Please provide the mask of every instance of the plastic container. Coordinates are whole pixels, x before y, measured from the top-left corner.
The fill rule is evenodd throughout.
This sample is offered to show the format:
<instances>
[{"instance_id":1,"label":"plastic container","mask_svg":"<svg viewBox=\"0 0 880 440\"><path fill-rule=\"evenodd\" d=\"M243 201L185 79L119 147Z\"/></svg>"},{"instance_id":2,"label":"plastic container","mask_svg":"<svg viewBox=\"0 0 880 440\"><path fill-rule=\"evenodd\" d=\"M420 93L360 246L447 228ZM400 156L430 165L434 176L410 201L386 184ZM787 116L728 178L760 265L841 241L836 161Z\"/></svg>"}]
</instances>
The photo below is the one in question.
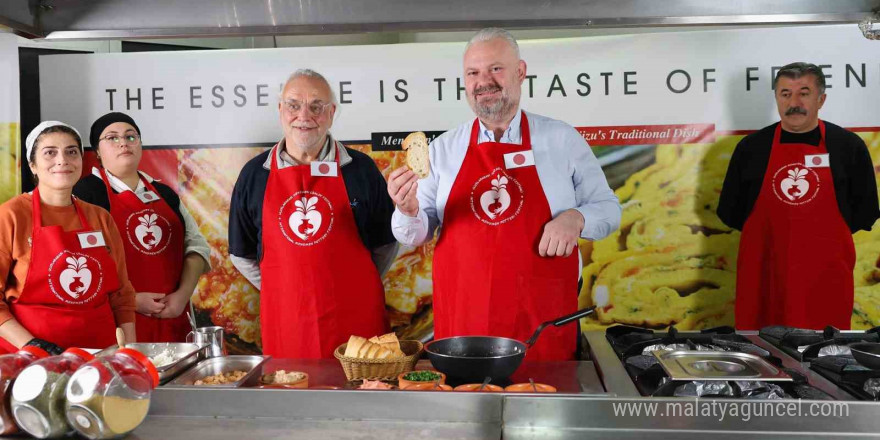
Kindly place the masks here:
<instances>
[{"instance_id":1,"label":"plastic container","mask_svg":"<svg viewBox=\"0 0 880 440\"><path fill-rule=\"evenodd\" d=\"M72 374L81 366L95 357L79 348L70 348L60 355L37 360L22 370L15 382L12 389L11 407L14 418L19 427L36 438L59 438L71 432L65 416L65 393L67 384Z\"/></svg>"},{"instance_id":2,"label":"plastic container","mask_svg":"<svg viewBox=\"0 0 880 440\"><path fill-rule=\"evenodd\" d=\"M0 436L11 435L20 431L14 420L11 408L11 394L13 383L23 369L37 360L48 357L48 353L38 347L26 346L16 353L0 355L0 394Z\"/></svg>"},{"instance_id":3,"label":"plastic container","mask_svg":"<svg viewBox=\"0 0 880 440\"><path fill-rule=\"evenodd\" d=\"M125 348L117 350L113 355L102 356L87 363L74 373L67 385L66 394L66 417L69 424L81 435L90 439L104 439L121 437L132 431L141 424L148 413L152 391L159 383L159 375L156 368L146 356L137 350Z\"/></svg>"}]
</instances>

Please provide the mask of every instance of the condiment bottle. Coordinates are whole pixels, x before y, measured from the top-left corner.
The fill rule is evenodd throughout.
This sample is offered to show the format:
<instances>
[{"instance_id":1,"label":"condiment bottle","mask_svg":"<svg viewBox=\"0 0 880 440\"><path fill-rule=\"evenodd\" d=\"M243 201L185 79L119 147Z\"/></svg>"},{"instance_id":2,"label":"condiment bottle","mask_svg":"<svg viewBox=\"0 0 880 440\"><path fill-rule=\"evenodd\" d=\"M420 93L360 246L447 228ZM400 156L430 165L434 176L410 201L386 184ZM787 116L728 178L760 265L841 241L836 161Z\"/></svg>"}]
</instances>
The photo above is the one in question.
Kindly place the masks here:
<instances>
[{"instance_id":1,"label":"condiment bottle","mask_svg":"<svg viewBox=\"0 0 880 440\"><path fill-rule=\"evenodd\" d=\"M148 413L152 390L159 384L159 376L155 367L149 359L141 353L133 349L124 348L118 350L112 355L102 356L87 363L74 373L67 385L66 394L67 398L66 415L68 423L80 434L90 439L106 439L124 436L140 425Z\"/></svg>"},{"instance_id":2,"label":"condiment bottle","mask_svg":"<svg viewBox=\"0 0 880 440\"><path fill-rule=\"evenodd\" d=\"M0 356L0 397L0 435L4 436L13 434L20 431L14 420L11 408L11 397L12 385L23 369L35 361L49 356L47 352L37 347L31 346L26 346L17 352Z\"/></svg>"},{"instance_id":3,"label":"condiment bottle","mask_svg":"<svg viewBox=\"0 0 880 440\"><path fill-rule=\"evenodd\" d=\"M59 438L71 432L65 416L65 393L67 384L71 376L80 366L95 357L80 348L70 348L60 355L37 360L22 370L13 386L11 404L13 415L18 426L32 436L39 438Z\"/></svg>"}]
</instances>

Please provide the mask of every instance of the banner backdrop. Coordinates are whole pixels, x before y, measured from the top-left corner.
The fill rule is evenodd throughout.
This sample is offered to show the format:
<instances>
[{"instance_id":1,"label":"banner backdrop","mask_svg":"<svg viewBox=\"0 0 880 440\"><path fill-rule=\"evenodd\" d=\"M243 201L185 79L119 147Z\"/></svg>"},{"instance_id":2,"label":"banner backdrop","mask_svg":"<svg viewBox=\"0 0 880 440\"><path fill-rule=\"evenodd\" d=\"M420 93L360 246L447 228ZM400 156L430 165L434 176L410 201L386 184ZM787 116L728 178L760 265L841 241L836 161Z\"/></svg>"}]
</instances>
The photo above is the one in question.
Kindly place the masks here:
<instances>
[{"instance_id":1,"label":"banner backdrop","mask_svg":"<svg viewBox=\"0 0 880 440\"><path fill-rule=\"evenodd\" d=\"M0 127L0 204L18 194L21 186L18 159L20 153L19 98L19 83L18 48L16 38L13 34L0 33L0 88Z\"/></svg>"},{"instance_id":2,"label":"banner backdrop","mask_svg":"<svg viewBox=\"0 0 880 440\"><path fill-rule=\"evenodd\" d=\"M820 64L828 76L828 99L820 116L860 133L880 166L880 114L875 109L880 90L880 45L863 38L856 25L666 33L521 42L522 57L528 64L528 77L523 86L522 108L566 121L577 128L593 148L624 208L622 227L609 238L580 246L585 263L581 305L599 304L599 312L583 325L588 329L620 323L689 329L732 323L738 234L721 223L714 212L730 154L742 135L778 120L771 84L777 68L795 60ZM260 346L258 292L237 273L227 256L226 231L230 192L244 162L281 139L276 98L289 73L298 68L311 68L327 76L341 104L332 132L349 146L371 154L384 174L404 163L399 144L407 133L421 129L433 136L471 118L461 80L463 43L416 44L225 51L41 56L41 98L43 118L61 119L86 131L95 118L108 111L126 111L139 123L146 150L142 168L175 185L211 243L213 272L201 279L194 301L200 319L226 327L231 348L250 352ZM416 249L403 249L384 281L392 324L405 336L424 337L431 334L431 262L433 243ZM855 234L859 258L855 274L857 289L853 325L862 328L880 324L880 268L880 231Z\"/></svg>"}]
</instances>

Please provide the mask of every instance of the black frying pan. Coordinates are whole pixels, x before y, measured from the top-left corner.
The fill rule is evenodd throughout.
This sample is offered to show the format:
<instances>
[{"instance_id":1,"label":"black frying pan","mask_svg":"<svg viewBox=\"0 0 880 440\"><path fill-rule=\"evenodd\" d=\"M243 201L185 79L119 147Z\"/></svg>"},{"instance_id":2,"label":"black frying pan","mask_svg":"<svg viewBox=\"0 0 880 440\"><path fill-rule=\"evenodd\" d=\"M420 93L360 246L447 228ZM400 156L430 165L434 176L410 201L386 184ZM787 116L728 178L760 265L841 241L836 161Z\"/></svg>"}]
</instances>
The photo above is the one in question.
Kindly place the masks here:
<instances>
[{"instance_id":1,"label":"black frying pan","mask_svg":"<svg viewBox=\"0 0 880 440\"><path fill-rule=\"evenodd\" d=\"M464 336L439 339L426 344L425 350L433 366L454 380L466 382L478 382L489 376L495 381L506 379L519 367L527 351L536 341L542 331L550 325L560 326L573 322L594 312L595 307L590 307L560 318L542 323L535 331L531 338L524 343L513 339L499 337L479 336Z\"/></svg>"}]
</instances>

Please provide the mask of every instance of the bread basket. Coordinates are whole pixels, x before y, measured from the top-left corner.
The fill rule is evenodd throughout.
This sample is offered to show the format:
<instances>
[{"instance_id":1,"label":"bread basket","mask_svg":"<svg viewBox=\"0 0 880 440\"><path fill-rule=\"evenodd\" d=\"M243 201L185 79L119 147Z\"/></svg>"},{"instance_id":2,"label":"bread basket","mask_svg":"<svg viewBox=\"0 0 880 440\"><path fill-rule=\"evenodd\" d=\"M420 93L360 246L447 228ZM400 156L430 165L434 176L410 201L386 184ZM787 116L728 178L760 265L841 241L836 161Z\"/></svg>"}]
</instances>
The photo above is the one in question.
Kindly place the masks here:
<instances>
[{"instance_id":1,"label":"bread basket","mask_svg":"<svg viewBox=\"0 0 880 440\"><path fill-rule=\"evenodd\" d=\"M400 340L400 348L406 356L394 359L366 359L344 356L347 343L342 344L335 350L334 356L340 361L348 381L362 379L395 381L400 373L412 371L423 349L423 345L420 341L412 340Z\"/></svg>"}]
</instances>

